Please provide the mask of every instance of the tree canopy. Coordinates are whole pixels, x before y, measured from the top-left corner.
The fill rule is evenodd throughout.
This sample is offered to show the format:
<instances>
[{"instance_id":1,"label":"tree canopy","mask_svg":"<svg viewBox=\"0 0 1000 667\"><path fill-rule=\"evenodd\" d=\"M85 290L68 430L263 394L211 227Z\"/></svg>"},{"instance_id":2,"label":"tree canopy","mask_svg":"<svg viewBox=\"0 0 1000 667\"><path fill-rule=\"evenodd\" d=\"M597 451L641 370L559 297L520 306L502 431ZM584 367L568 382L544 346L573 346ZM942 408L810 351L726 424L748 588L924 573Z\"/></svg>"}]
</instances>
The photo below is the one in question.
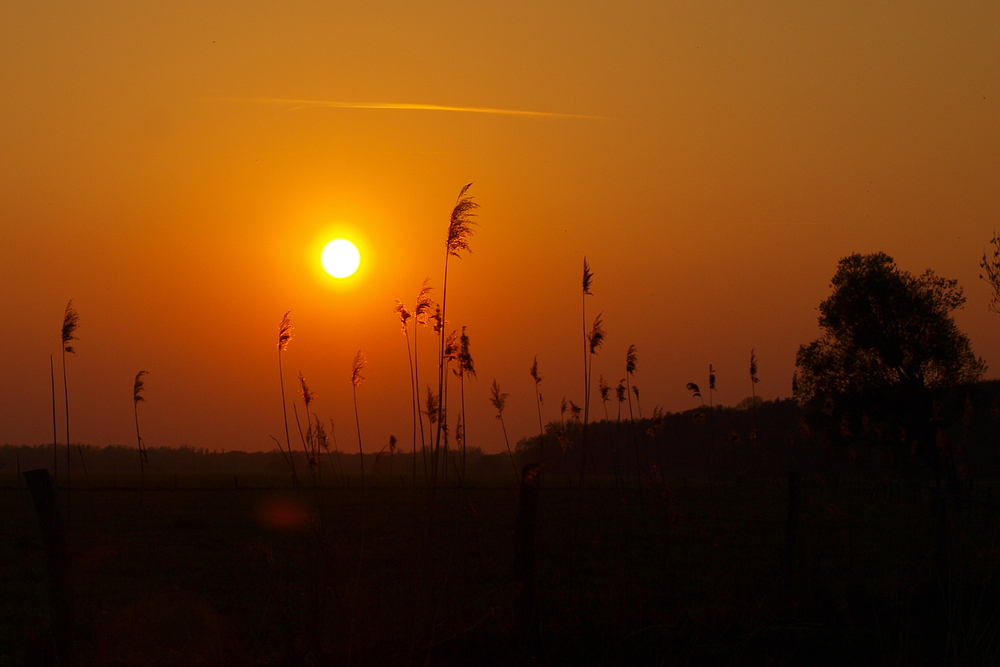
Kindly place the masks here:
<instances>
[{"instance_id":1,"label":"tree canopy","mask_svg":"<svg viewBox=\"0 0 1000 667\"><path fill-rule=\"evenodd\" d=\"M820 304L819 324L825 332L821 338L799 348L796 361L798 369L797 397L804 402L819 396L863 393L893 388L918 390L942 388L979 380L985 371L985 363L973 354L970 340L956 327L951 313L966 302L957 281L940 278L930 269L918 277L898 268L891 257L883 253L865 255L855 254L841 259L831 283L832 295Z\"/></svg>"}]
</instances>

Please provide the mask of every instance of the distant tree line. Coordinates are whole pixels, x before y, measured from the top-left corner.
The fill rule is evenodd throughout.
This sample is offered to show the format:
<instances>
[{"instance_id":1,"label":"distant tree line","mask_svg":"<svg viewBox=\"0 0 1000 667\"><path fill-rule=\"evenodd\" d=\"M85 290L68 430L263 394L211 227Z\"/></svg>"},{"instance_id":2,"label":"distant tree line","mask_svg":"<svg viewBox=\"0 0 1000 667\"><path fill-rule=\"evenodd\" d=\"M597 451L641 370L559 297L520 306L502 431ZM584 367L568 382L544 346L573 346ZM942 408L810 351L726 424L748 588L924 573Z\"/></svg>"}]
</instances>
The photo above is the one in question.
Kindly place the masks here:
<instances>
[{"instance_id":1,"label":"distant tree line","mask_svg":"<svg viewBox=\"0 0 1000 667\"><path fill-rule=\"evenodd\" d=\"M178 448L162 447L148 448L147 470L153 473L262 473L291 474L287 459L277 450L266 452L250 452L235 450L214 450L183 446ZM140 473L140 461L136 455L136 448L116 445L102 447L82 445L80 449L87 472ZM38 468L52 468L53 458L51 445L1 445L0 450L0 472L8 473ZM365 471L372 471L376 477L389 475L411 477L412 454L399 452L392 454L384 452L364 455ZM468 469L472 475L485 475L510 474L510 464L507 454L484 454L480 448L469 448L466 453ZM334 451L320 460L319 465L324 475L356 475L361 473L361 454ZM300 472L309 468L305 452L292 452ZM418 466L422 466L422 462L418 451Z\"/></svg>"}]
</instances>

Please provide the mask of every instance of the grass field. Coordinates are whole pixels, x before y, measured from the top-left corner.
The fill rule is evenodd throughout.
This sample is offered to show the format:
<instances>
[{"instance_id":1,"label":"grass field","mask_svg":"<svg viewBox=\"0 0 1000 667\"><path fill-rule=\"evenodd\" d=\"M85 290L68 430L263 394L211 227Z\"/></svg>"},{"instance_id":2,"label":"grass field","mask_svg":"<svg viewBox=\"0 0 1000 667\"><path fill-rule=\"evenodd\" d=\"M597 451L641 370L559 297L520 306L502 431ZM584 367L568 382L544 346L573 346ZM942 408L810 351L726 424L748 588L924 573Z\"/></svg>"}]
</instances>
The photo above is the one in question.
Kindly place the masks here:
<instances>
[{"instance_id":1,"label":"grass field","mask_svg":"<svg viewBox=\"0 0 1000 667\"><path fill-rule=\"evenodd\" d=\"M79 665L314 665L609 664L617 665L862 664L995 664L1000 657L1000 602L996 579L1000 548L990 485L980 481L963 502L948 506L947 570L932 567L938 528L931 511L932 489L906 481L879 487L864 479L803 477L799 535L794 553L788 553L788 479L669 479L666 495L605 485L580 491L546 478L540 494L535 551L539 641L530 641L516 632L513 613L518 588L512 573L518 492L500 479L471 481L468 489L438 489L432 501L426 489L383 486L320 489L258 488L287 484L287 476L179 475L149 478L142 494L129 477L94 474L90 489L72 489L57 492L67 525L75 596L74 646ZM12 474L0 479L0 666L45 664L51 638L45 553L31 496Z\"/></svg>"}]
</instances>

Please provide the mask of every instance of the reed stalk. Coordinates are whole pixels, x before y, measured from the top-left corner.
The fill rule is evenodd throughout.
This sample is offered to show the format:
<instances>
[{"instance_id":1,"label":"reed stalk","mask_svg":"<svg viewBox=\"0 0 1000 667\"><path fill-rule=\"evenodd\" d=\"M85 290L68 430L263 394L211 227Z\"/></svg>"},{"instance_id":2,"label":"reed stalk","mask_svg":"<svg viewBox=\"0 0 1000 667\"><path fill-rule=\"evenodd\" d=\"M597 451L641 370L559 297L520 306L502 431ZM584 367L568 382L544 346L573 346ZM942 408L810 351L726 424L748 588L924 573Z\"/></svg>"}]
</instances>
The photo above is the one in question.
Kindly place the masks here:
<instances>
[{"instance_id":1,"label":"reed stalk","mask_svg":"<svg viewBox=\"0 0 1000 667\"><path fill-rule=\"evenodd\" d=\"M425 478L425 483L429 482L429 474L427 456L427 446L424 429L423 418L424 413L419 409L419 366L418 327L413 327L413 372L415 395L417 402L417 416ZM426 277L416 299L413 315L415 322L425 328L428 324L429 316L434 309L434 304L428 295L431 289L428 284L430 279Z\"/></svg>"},{"instance_id":2,"label":"reed stalk","mask_svg":"<svg viewBox=\"0 0 1000 667\"><path fill-rule=\"evenodd\" d=\"M413 490L416 491L416 476L417 472L416 459L416 451L419 404L418 406L417 386L415 382L413 352L410 347L409 330L409 320L414 316L401 301L396 300L395 311L400 320L401 332L403 333L408 355L409 375L411 390L412 443L413 463L412 469L413 479Z\"/></svg>"},{"instance_id":3,"label":"reed stalk","mask_svg":"<svg viewBox=\"0 0 1000 667\"><path fill-rule=\"evenodd\" d=\"M540 436L539 441L539 464L544 463L544 443L545 437L541 411L542 400L542 396L540 392L540 385L543 380L543 376L539 373L538 367L537 354L533 360L533 365L529 368L529 372L533 380L536 399L536 404Z\"/></svg>"},{"instance_id":4,"label":"reed stalk","mask_svg":"<svg viewBox=\"0 0 1000 667\"><path fill-rule=\"evenodd\" d=\"M357 389L365 378L360 374L366 364L366 362L362 355L361 349L356 354L352 367L351 381L358 442L360 456L361 472L362 494L364 494L365 484L364 455L357 398Z\"/></svg>"},{"instance_id":5,"label":"reed stalk","mask_svg":"<svg viewBox=\"0 0 1000 667\"><path fill-rule=\"evenodd\" d=\"M503 413L505 406L505 402L509 394L500 391L498 383L494 377L491 389L491 396L490 401L497 410L497 418L501 423L504 436L505 442L510 459L516 484L520 478L510 445L503 417Z\"/></svg>"},{"instance_id":6,"label":"reed stalk","mask_svg":"<svg viewBox=\"0 0 1000 667\"><path fill-rule=\"evenodd\" d=\"M57 486L58 459L57 438L57 414L55 386L54 364L53 355L50 354L50 374L51 396L52 416L53 438L53 486Z\"/></svg>"},{"instance_id":7,"label":"reed stalk","mask_svg":"<svg viewBox=\"0 0 1000 667\"><path fill-rule=\"evenodd\" d=\"M438 406L437 433L435 441L435 451L439 450L446 426L447 391L446 386L447 381L444 327L446 322L449 261L450 257L461 258L461 251L471 252L469 242L473 234L475 211L479 206L467 192L473 183L469 183L461 189L451 213L446 240L446 249L440 311L438 318L439 335L438 394L439 399Z\"/></svg>"},{"instance_id":8,"label":"reed stalk","mask_svg":"<svg viewBox=\"0 0 1000 667\"><path fill-rule=\"evenodd\" d=\"M756 357L753 348L751 351L749 373L751 380L751 387L752 391L751 400L751 407L752 423L750 436L750 440L755 443L757 439L757 404L755 390L755 386L760 381L756 374L758 370Z\"/></svg>"},{"instance_id":9,"label":"reed stalk","mask_svg":"<svg viewBox=\"0 0 1000 667\"><path fill-rule=\"evenodd\" d=\"M583 489L583 484L585 472L585 465L587 453L589 416L590 394L590 380L592 373L593 357L605 339L606 335L602 327L602 312L595 319L591 329L587 336L587 344L588 356L584 362L590 361L587 371L587 384L583 411L584 415L583 420L581 443L580 486ZM589 281L585 280L585 286L589 285Z\"/></svg>"},{"instance_id":10,"label":"reed stalk","mask_svg":"<svg viewBox=\"0 0 1000 667\"><path fill-rule=\"evenodd\" d=\"M141 476L140 489L144 489L145 468L148 463L147 449L141 436L137 407L139 402L145 400L141 393L144 391L144 382L143 377L149 374L148 371L142 370L135 377L133 391L133 402L136 432L140 461Z\"/></svg>"},{"instance_id":11,"label":"reed stalk","mask_svg":"<svg viewBox=\"0 0 1000 667\"><path fill-rule=\"evenodd\" d=\"M307 425L307 429L304 437L302 437L301 426L298 426L310 473L314 488L317 483L317 473L319 469L319 465L318 446L313 428L312 417L310 410L311 404L315 398L315 394L311 391L300 370L298 377L300 384L300 390L299 392L303 399L305 409ZM296 415L296 421L298 425L298 419Z\"/></svg>"},{"instance_id":12,"label":"reed stalk","mask_svg":"<svg viewBox=\"0 0 1000 667\"><path fill-rule=\"evenodd\" d=\"M464 383L466 375L476 378L476 373L471 352L470 340L466 332L466 326L463 326L459 341L458 358L458 367L457 371L460 381L461 407L461 429L456 429L456 437L461 439L462 456L461 483L464 488L467 471L467 424L466 407Z\"/></svg>"},{"instance_id":13,"label":"reed stalk","mask_svg":"<svg viewBox=\"0 0 1000 667\"><path fill-rule=\"evenodd\" d=\"M74 340L78 340L75 335L79 320L78 315L73 306L72 298L68 303L64 312L64 318L61 331L62 349L62 364L64 391L65 421L66 438L67 442L66 459L67 505L67 516L69 512L71 448L69 410L68 397L68 385L66 363L66 353L76 354L74 348L70 343Z\"/></svg>"},{"instance_id":14,"label":"reed stalk","mask_svg":"<svg viewBox=\"0 0 1000 667\"><path fill-rule=\"evenodd\" d=\"M291 449L289 427L287 415L287 407L283 379L282 356L282 352L286 350L289 342L292 337L292 327L289 319L290 311L287 310L279 324L277 344L277 350L279 373L279 381L282 405L282 410L285 434L286 436L285 447L288 453L288 460L291 470L293 478L293 485L298 486L297 474L294 464L294 456Z\"/></svg>"}]
</instances>

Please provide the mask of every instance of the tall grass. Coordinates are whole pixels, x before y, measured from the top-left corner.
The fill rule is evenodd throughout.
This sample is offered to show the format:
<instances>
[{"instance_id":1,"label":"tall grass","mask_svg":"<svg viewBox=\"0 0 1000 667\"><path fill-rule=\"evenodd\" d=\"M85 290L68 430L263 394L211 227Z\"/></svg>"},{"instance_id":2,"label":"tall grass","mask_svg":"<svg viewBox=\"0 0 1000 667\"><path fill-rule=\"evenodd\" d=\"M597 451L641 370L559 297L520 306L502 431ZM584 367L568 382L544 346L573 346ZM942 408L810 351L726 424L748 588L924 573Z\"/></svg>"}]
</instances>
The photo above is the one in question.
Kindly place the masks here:
<instances>
[{"instance_id":1,"label":"tall grass","mask_svg":"<svg viewBox=\"0 0 1000 667\"><path fill-rule=\"evenodd\" d=\"M588 366L587 371L587 383L583 411L583 420L581 446L580 481L581 489L583 484L586 464L590 400L590 384L592 373L593 358L606 337L603 327L602 312L595 319L591 329L587 336L587 350L588 354L585 360Z\"/></svg>"},{"instance_id":2,"label":"tall grass","mask_svg":"<svg viewBox=\"0 0 1000 667\"><path fill-rule=\"evenodd\" d=\"M53 440L53 483L56 484L58 480L57 471L58 473L58 456L57 417L56 394L53 355L50 354L50 380L51 396L52 418Z\"/></svg>"},{"instance_id":3,"label":"tall grass","mask_svg":"<svg viewBox=\"0 0 1000 667\"><path fill-rule=\"evenodd\" d=\"M294 457L291 449L286 400L283 379L282 354L286 349L292 337L292 327L289 319L290 311L286 311L279 324L278 330L277 349L280 389L284 427L286 439L283 454L287 451L289 463L293 478L293 483L297 486L298 482L294 462ZM278 444L280 450L280 443L275 439Z\"/></svg>"},{"instance_id":4,"label":"tall grass","mask_svg":"<svg viewBox=\"0 0 1000 667\"><path fill-rule=\"evenodd\" d=\"M470 340L466 332L466 326L463 326L459 342L458 359L458 367L457 371L460 381L461 405L461 413L459 426L456 430L456 438L461 442L462 455L461 482L464 487L467 470L466 456L467 452L467 425L465 391L465 376L475 378L476 374L473 357L471 355L471 347Z\"/></svg>"},{"instance_id":5,"label":"tall grass","mask_svg":"<svg viewBox=\"0 0 1000 667\"><path fill-rule=\"evenodd\" d=\"M711 363L709 366L709 407L712 408L714 407L713 402L713 394L716 389L716 374L714 368Z\"/></svg>"},{"instance_id":6,"label":"tall grass","mask_svg":"<svg viewBox=\"0 0 1000 667\"><path fill-rule=\"evenodd\" d=\"M149 375L148 371L142 370L135 377L133 391L133 402L137 442L139 452L141 476L140 484L140 488L144 490L145 469L148 464L148 459L147 450L143 438L141 437L137 406L138 408L138 403L145 400L141 393L144 391L144 376Z\"/></svg>"},{"instance_id":7,"label":"tall grass","mask_svg":"<svg viewBox=\"0 0 1000 667\"><path fill-rule=\"evenodd\" d=\"M353 400L360 457L362 491L365 487L364 453L357 398L357 389L365 378L360 374L366 364L366 362L362 355L361 349L356 355L352 365L351 379Z\"/></svg>"},{"instance_id":8,"label":"tall grass","mask_svg":"<svg viewBox=\"0 0 1000 667\"><path fill-rule=\"evenodd\" d=\"M418 419L419 408L418 403L417 386L415 382L413 352L410 347L409 330L409 320L414 316L401 301L396 300L395 311L400 320L401 332L403 333L408 355L409 374L411 394L412 440L413 464L412 472L413 476L412 482L414 491L416 487L416 475L417 471L416 462L416 451Z\"/></svg>"},{"instance_id":9,"label":"tall grass","mask_svg":"<svg viewBox=\"0 0 1000 667\"><path fill-rule=\"evenodd\" d=\"M71 299L66 305L61 332L62 366L64 390L65 422L66 440L67 440L66 463L67 505L69 501L71 451L70 426L68 394L68 384L66 362L66 353L76 354L71 342L77 339L75 334L79 318Z\"/></svg>"},{"instance_id":10,"label":"tall grass","mask_svg":"<svg viewBox=\"0 0 1000 667\"><path fill-rule=\"evenodd\" d=\"M536 399L536 404L538 419L540 440L539 453L539 464L544 463L544 429L541 412L542 398L540 391L540 385L543 380L543 376L539 373L537 355L536 355L530 368L529 372L533 380Z\"/></svg>"},{"instance_id":11,"label":"tall grass","mask_svg":"<svg viewBox=\"0 0 1000 667\"><path fill-rule=\"evenodd\" d=\"M491 389L491 396L490 401L497 411L497 418L501 423L506 446L510 459L516 483L520 480L518 473L517 468L509 442L504 420L503 415L506 400L509 394L501 391L497 380L494 378Z\"/></svg>"},{"instance_id":12,"label":"tall grass","mask_svg":"<svg viewBox=\"0 0 1000 667\"><path fill-rule=\"evenodd\" d=\"M473 234L475 211L479 206L467 192L473 183L469 183L461 189L451 213L447 232L441 304L437 320L439 336L438 389L438 416L434 452L439 451L447 428L446 418L447 402L447 362L446 351L447 337L443 331L446 324L449 268L450 257L461 258L461 251L471 252L469 242Z\"/></svg>"},{"instance_id":13,"label":"tall grass","mask_svg":"<svg viewBox=\"0 0 1000 667\"><path fill-rule=\"evenodd\" d=\"M314 488L316 487L319 464L319 448L314 429L311 411L311 405L316 396L310 389L301 371L297 374L300 385L299 393L303 400L307 425L307 431L303 434L296 410L296 422Z\"/></svg>"},{"instance_id":14,"label":"tall grass","mask_svg":"<svg viewBox=\"0 0 1000 667\"><path fill-rule=\"evenodd\" d=\"M757 402L755 390L756 384L760 381L757 375L758 370L757 359L753 348L750 357L749 373L751 381L751 408L753 417L750 435L751 442L756 442L757 438L757 421L756 423Z\"/></svg>"},{"instance_id":15,"label":"tall grass","mask_svg":"<svg viewBox=\"0 0 1000 667\"><path fill-rule=\"evenodd\" d=\"M583 370L584 410L585 414L581 450L586 450L586 425L589 420L590 374L590 366L589 361L591 354L591 336L588 332L586 310L586 296L592 296L591 287L594 275L585 256L583 260L581 303L581 319L583 342ZM582 485L584 465L581 459L581 472L580 481Z\"/></svg>"}]
</instances>

